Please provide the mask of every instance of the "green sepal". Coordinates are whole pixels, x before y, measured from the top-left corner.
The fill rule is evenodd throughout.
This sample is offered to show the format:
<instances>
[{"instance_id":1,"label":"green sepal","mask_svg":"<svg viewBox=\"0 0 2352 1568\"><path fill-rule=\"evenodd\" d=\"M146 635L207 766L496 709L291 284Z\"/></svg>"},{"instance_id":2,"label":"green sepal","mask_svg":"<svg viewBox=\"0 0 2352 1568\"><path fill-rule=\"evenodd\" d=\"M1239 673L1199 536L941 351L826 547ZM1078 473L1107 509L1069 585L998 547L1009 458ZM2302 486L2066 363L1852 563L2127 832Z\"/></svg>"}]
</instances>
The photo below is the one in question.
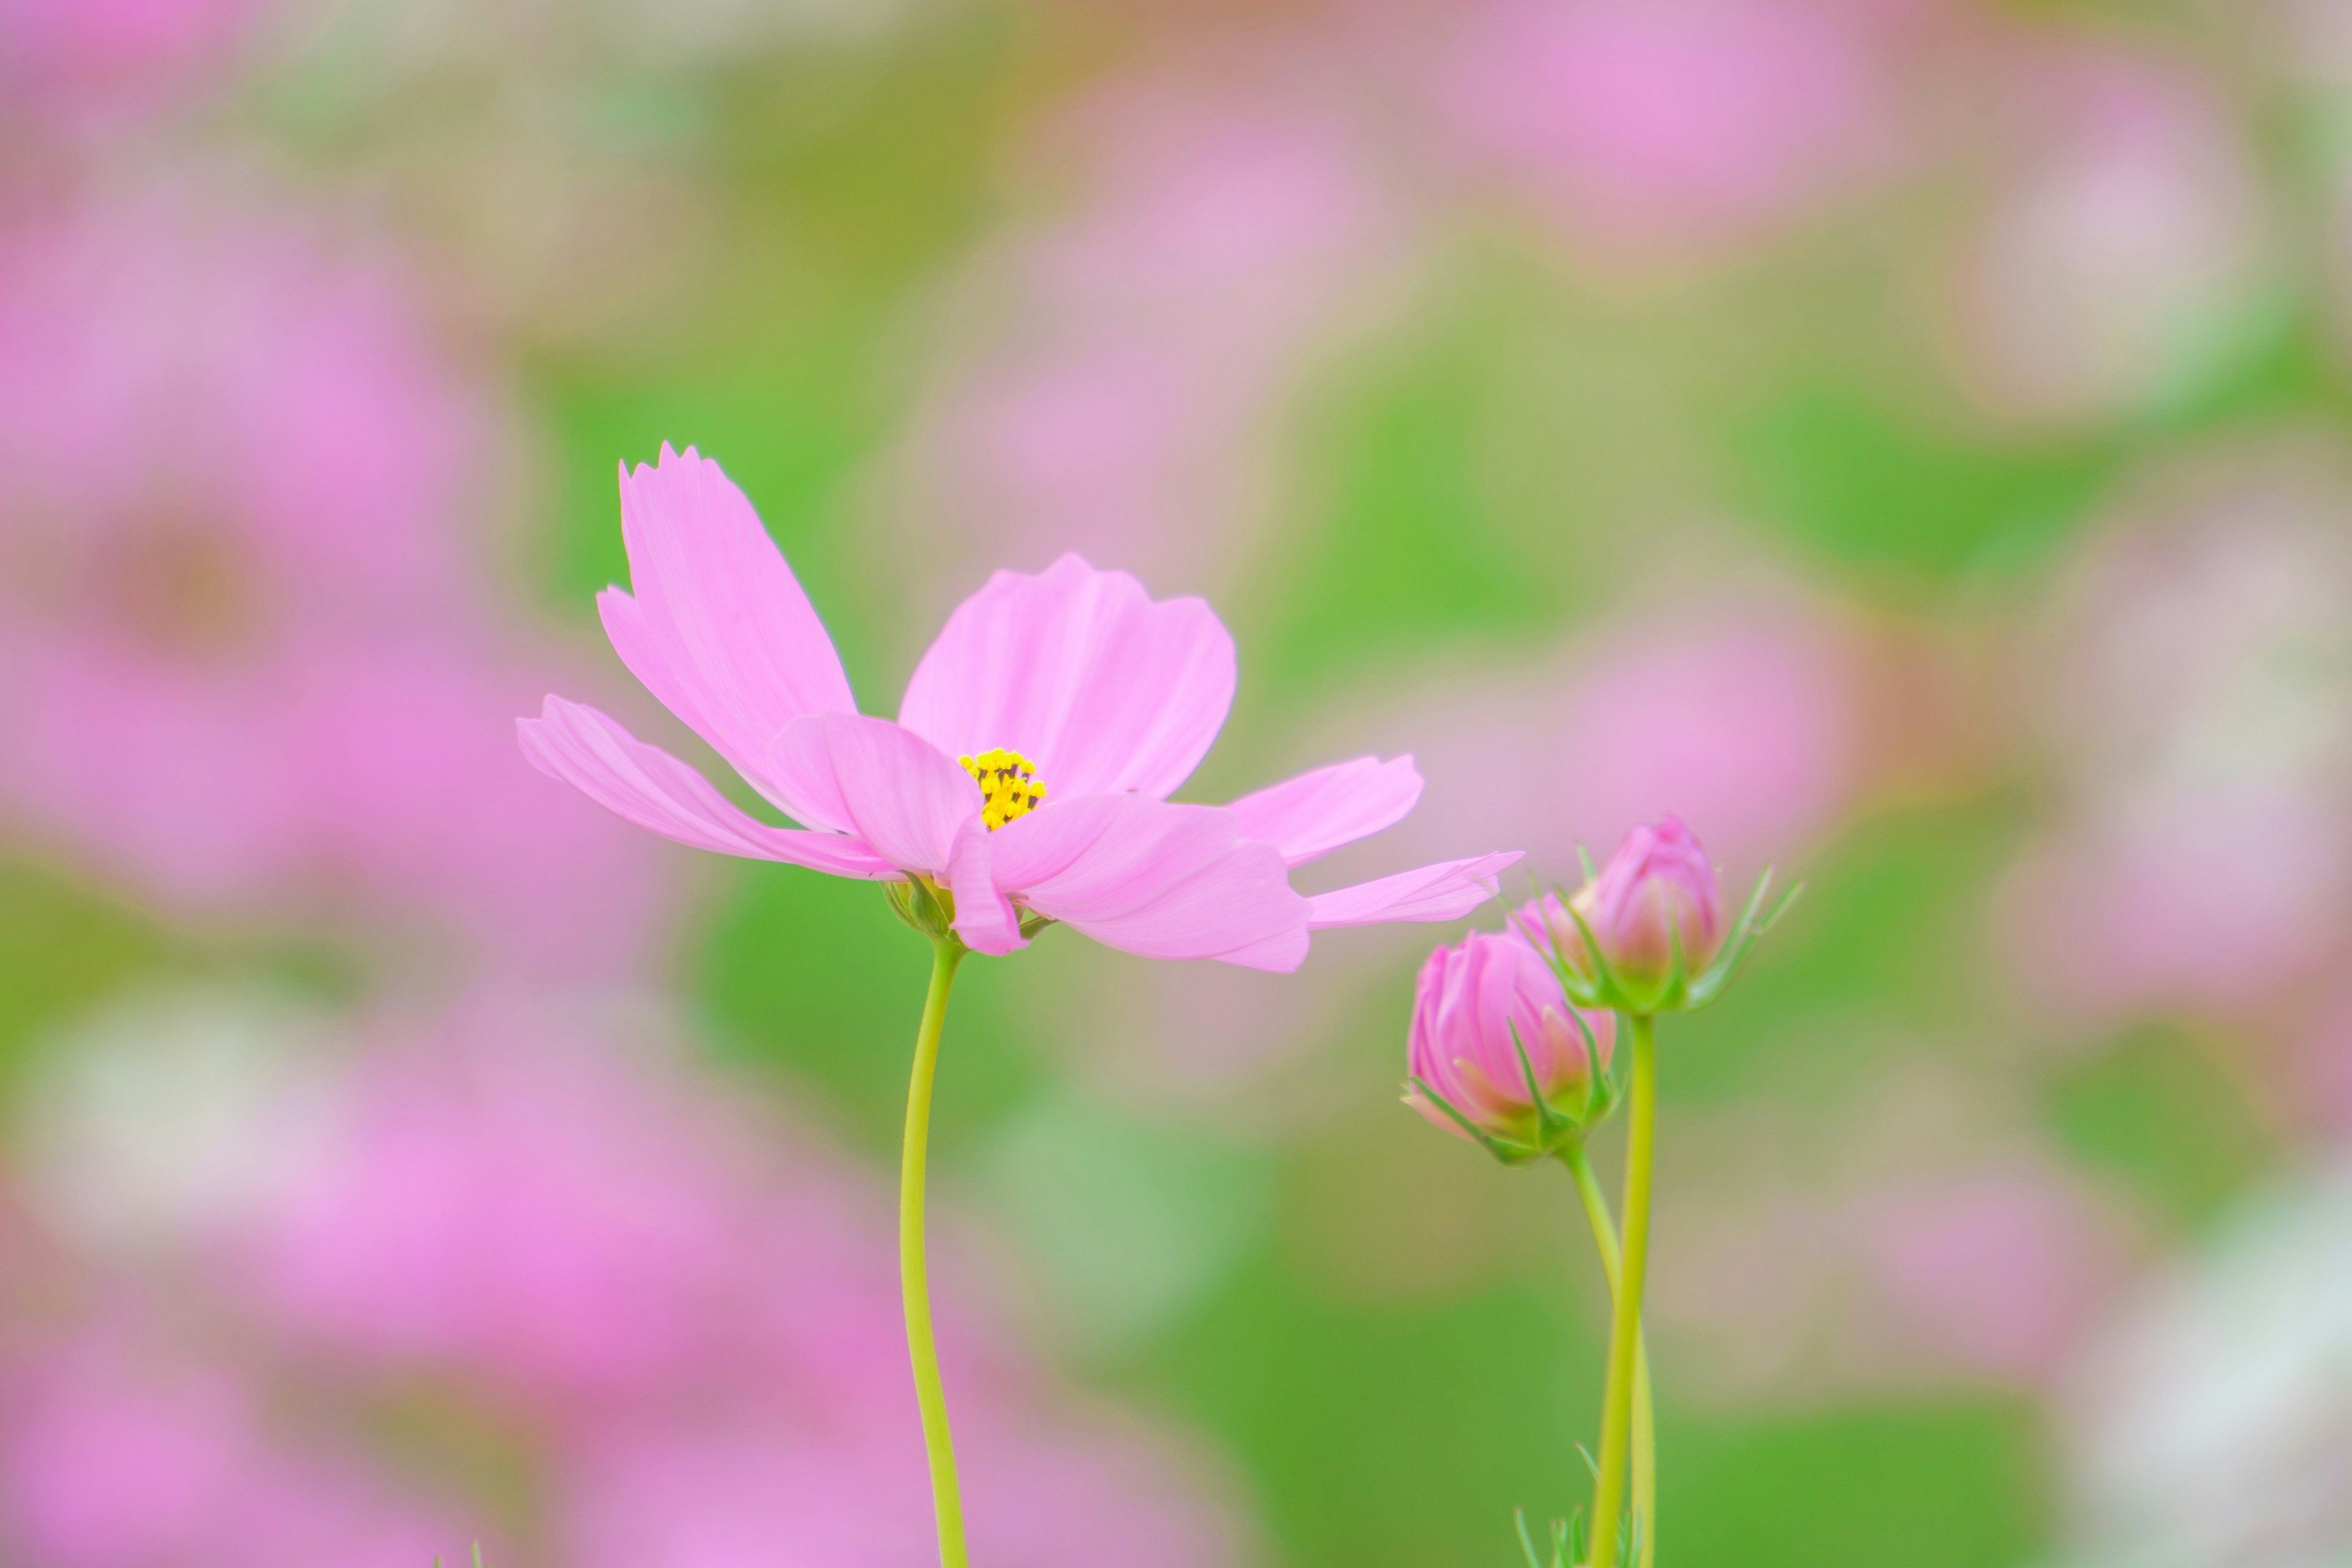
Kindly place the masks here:
<instances>
[{"instance_id":1,"label":"green sepal","mask_svg":"<svg viewBox=\"0 0 2352 1568\"><path fill-rule=\"evenodd\" d=\"M955 914L953 895L925 876L917 873L905 880L882 883L885 896L894 913L908 927L934 942L951 939Z\"/></svg>"},{"instance_id":2,"label":"green sepal","mask_svg":"<svg viewBox=\"0 0 2352 1568\"><path fill-rule=\"evenodd\" d=\"M1758 939L1769 932L1804 890L1802 882L1790 883L1767 910L1764 906L1776 871L1769 864L1760 875L1734 927L1733 935L1706 971L1690 984L1686 1008L1695 1009L1706 1005L1718 997L1733 977Z\"/></svg>"},{"instance_id":3,"label":"green sepal","mask_svg":"<svg viewBox=\"0 0 2352 1568\"><path fill-rule=\"evenodd\" d=\"M1413 1093L1436 1107L1492 1156L1506 1165L1522 1165L1541 1157L1546 1152L1542 1148L1496 1137L1475 1122L1418 1075L1408 1077L1408 1104Z\"/></svg>"},{"instance_id":4,"label":"green sepal","mask_svg":"<svg viewBox=\"0 0 2352 1568\"><path fill-rule=\"evenodd\" d=\"M1698 1009L1717 1000L1738 972L1755 942L1776 924L1803 890L1801 882L1790 885L1766 908L1776 870L1769 865L1759 877L1733 927L1730 938L1709 963L1695 976L1691 973L1677 919L1669 925L1670 960L1668 972L1654 993L1635 994L1611 965L1586 918L1570 899L1554 889L1551 894L1576 924L1589 968L1570 962L1549 926L1538 935L1515 910L1508 918L1515 928L1548 959L1574 1006L1642 1016Z\"/></svg>"},{"instance_id":5,"label":"green sepal","mask_svg":"<svg viewBox=\"0 0 2352 1568\"><path fill-rule=\"evenodd\" d=\"M1582 1549L1583 1535L1581 1508L1573 1511L1570 1520L1552 1520L1548 1531L1551 1554L1548 1562L1539 1552L1528 1526L1524 1507L1514 1510L1515 1525L1525 1560L1531 1568L1578 1568L1585 1560Z\"/></svg>"}]
</instances>

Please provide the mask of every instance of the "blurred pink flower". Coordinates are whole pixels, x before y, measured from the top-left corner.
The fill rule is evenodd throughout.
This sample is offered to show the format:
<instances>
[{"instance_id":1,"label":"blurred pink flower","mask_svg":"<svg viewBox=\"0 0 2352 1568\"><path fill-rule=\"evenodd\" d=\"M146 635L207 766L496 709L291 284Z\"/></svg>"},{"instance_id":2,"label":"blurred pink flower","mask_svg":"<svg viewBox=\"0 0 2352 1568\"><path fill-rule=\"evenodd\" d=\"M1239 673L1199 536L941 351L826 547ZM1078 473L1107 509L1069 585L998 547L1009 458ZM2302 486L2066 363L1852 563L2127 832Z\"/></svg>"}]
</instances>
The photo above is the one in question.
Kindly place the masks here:
<instances>
[{"instance_id":1,"label":"blurred pink flower","mask_svg":"<svg viewBox=\"0 0 2352 1568\"><path fill-rule=\"evenodd\" d=\"M2270 323L2265 294L2276 273L2271 229L2250 147L2231 120L2219 88L2179 61L2038 47L2026 61L2001 112L2021 141L2011 170L1962 260L1952 347L1985 399L2027 417L2078 418L2124 413L2179 394Z\"/></svg>"},{"instance_id":2,"label":"blurred pink flower","mask_svg":"<svg viewBox=\"0 0 2352 1568\"><path fill-rule=\"evenodd\" d=\"M599 1447L574 1472L560 1507L568 1560L584 1568L627 1568L656 1562L679 1568L860 1568L923 1563L937 1553L920 1447L909 1432L902 1443L811 1441L774 1431L754 1429L653 1436ZM1239 1559L1234 1531L1218 1513L1179 1490L1127 1435L1106 1429L1052 1442L966 1419L959 1406L958 1438L970 1502L970 1532L976 1556L1035 1568L1077 1568L1099 1563L1107 1548L1139 1568L1214 1568Z\"/></svg>"},{"instance_id":3,"label":"blurred pink flower","mask_svg":"<svg viewBox=\"0 0 2352 1568\"><path fill-rule=\"evenodd\" d=\"M1840 1394L1982 1383L2038 1389L2057 1377L2128 1275L2133 1251L2127 1226L2063 1170L2031 1158L1998 1157L1986 1163L1888 1174L1832 1191L1771 1190L1769 1184L1741 1182L1736 1197L1674 1215L1662 1227L1654 1305L1661 1336L1714 1365L1706 1382L1750 1393Z\"/></svg>"},{"instance_id":4,"label":"blurred pink flower","mask_svg":"<svg viewBox=\"0 0 2352 1568\"><path fill-rule=\"evenodd\" d=\"M152 1568L161 1563L249 1568L310 1568L329 1561L356 1568L406 1568L461 1551L467 1538L433 1513L385 1489L369 1470L315 1439L268 1433L250 1391L224 1372L100 1333L58 1347L10 1381L0 1419L0 1532L13 1559L46 1568Z\"/></svg>"},{"instance_id":5,"label":"blurred pink flower","mask_svg":"<svg viewBox=\"0 0 2352 1568\"><path fill-rule=\"evenodd\" d=\"M1879 66L1854 9L1817 0L1689 0L1668 5L1636 0L1496 0L1472 12L1458 43L1436 55L1433 98L1443 125L1466 155L1544 202L1579 243L1600 251L1643 254L1721 243L1790 216L1838 179L1868 167L1890 139Z\"/></svg>"},{"instance_id":6,"label":"blurred pink flower","mask_svg":"<svg viewBox=\"0 0 2352 1568\"><path fill-rule=\"evenodd\" d=\"M194 912L285 913L344 900L457 927L497 953L572 967L608 967L636 951L652 913L654 864L627 836L555 791L516 786L500 736L514 681L540 686L549 661L519 655L489 634L466 520L476 408L429 351L397 289L380 268L343 260L283 222L227 210L194 216L201 192L180 192L50 222L0 247L0 711L13 742L0 766L0 812L79 858Z\"/></svg>"},{"instance_id":7,"label":"blurred pink flower","mask_svg":"<svg viewBox=\"0 0 2352 1568\"><path fill-rule=\"evenodd\" d=\"M801 1133L788 1135L677 1073L611 1016L566 1017L541 1001L487 995L420 1035L401 1029L350 1078L313 1167L283 1201L253 1215L246 1245L222 1255L231 1294L252 1300L295 1355L365 1388L424 1378L463 1389L543 1463L544 1503L572 1561L716 1563L917 1562L930 1543L926 1475L905 1349L897 1333L895 1253L880 1196ZM1124 1528L1145 1562L1202 1565L1232 1561L1235 1527L1154 1440L1061 1410L1045 1377L995 1326L963 1309L940 1323L978 1540L1006 1562L1090 1562Z\"/></svg>"},{"instance_id":8,"label":"blurred pink flower","mask_svg":"<svg viewBox=\"0 0 2352 1568\"><path fill-rule=\"evenodd\" d=\"M234 1268L274 1321L344 1356L390 1371L450 1372L526 1409L561 1417L751 1392L817 1425L896 1419L909 1374L895 1328L896 1282L885 1215L866 1212L856 1186L822 1160L779 1152L759 1128L612 1039L620 1021L565 1016L517 996L483 996L426 1027L394 1026L386 1047L354 1068L320 1143L324 1151L279 1205L255 1217ZM960 1371L1005 1387L1005 1361L948 1322L949 1355Z\"/></svg>"},{"instance_id":9,"label":"blurred pink flower","mask_svg":"<svg viewBox=\"0 0 2352 1568\"><path fill-rule=\"evenodd\" d=\"M2038 1003L2084 1024L2151 1005L2185 1005L2212 1009L2276 998L2282 984L2312 970L2335 952L2340 896L2349 870L2342 820L2290 793L2252 790L2175 803L2169 812L2140 812L2126 822L2079 822L2033 846L2005 877L1995 901L2000 948Z\"/></svg>"},{"instance_id":10,"label":"blurred pink flower","mask_svg":"<svg viewBox=\"0 0 2352 1568\"><path fill-rule=\"evenodd\" d=\"M1579 1116L1596 1066L1606 1068L1613 1041L1615 1018L1606 1011L1580 1016L1570 1005L1551 963L1517 932L1470 931L1459 944L1436 948L1420 971L1408 1044L1408 1104L1443 1130L1467 1139L1468 1133L1419 1089L1423 1083L1490 1137L1532 1151L1543 1147L1538 1110L1527 1081L1529 1071L1550 1110L1572 1121ZM1530 910L1521 920L1541 918Z\"/></svg>"},{"instance_id":11,"label":"blurred pink flower","mask_svg":"<svg viewBox=\"0 0 2352 1568\"><path fill-rule=\"evenodd\" d=\"M2116 1241L2086 1208L2084 1198L2049 1173L1990 1170L1940 1184L1893 1190L1864 1200L1859 1216L1875 1285L1890 1310L1932 1352L1976 1373L2028 1385L2043 1384L2059 1370L2122 1279L2124 1258Z\"/></svg>"},{"instance_id":12,"label":"blurred pink flower","mask_svg":"<svg viewBox=\"0 0 2352 1568\"><path fill-rule=\"evenodd\" d=\"M272 0L0 0L0 115L30 110L47 121L76 125L114 118L146 106L193 81L219 62Z\"/></svg>"},{"instance_id":13,"label":"blurred pink flower","mask_svg":"<svg viewBox=\"0 0 2352 1568\"><path fill-rule=\"evenodd\" d=\"M2277 1105L2287 1122L2338 1143L2352 1132L2352 993L2340 993L2327 999L2294 1042L2282 1080L2275 1085Z\"/></svg>"},{"instance_id":14,"label":"blurred pink flower","mask_svg":"<svg viewBox=\"0 0 2352 1568\"><path fill-rule=\"evenodd\" d=\"M1268 430L1307 363L1377 309L1412 250L1401 216L1377 184L1355 128L1316 86L1282 81L1280 91L1209 93L1145 79L1103 89L1049 132L1047 162L1075 161L1087 194L1073 210L1002 240L982 257L967 291L979 341L966 359L950 366L909 452L929 552L940 535L965 544L943 563L961 572L1005 557L1044 559L1066 551L1129 563L1150 579L1213 584L1232 572L1268 507Z\"/></svg>"},{"instance_id":15,"label":"blurred pink flower","mask_svg":"<svg viewBox=\"0 0 2352 1568\"><path fill-rule=\"evenodd\" d=\"M830 637L748 501L710 460L663 448L659 467L623 473L623 513L635 595L611 588L599 599L608 634L631 670L776 805L811 828L773 828L735 808L698 773L592 709L551 695L541 718L519 721L522 747L534 764L634 823L697 847L872 880L921 879L952 892L955 933L977 952L1003 954L1028 944L1021 921L1043 915L1126 952L1288 972L1302 963L1316 928L1455 918L1495 895L1495 876L1516 854L1448 861L1305 899L1290 889L1286 869L1391 826L1411 811L1421 787L1409 758L1339 763L1271 786L1223 808L1168 804L1222 730L1237 679L1231 636L1202 600L1150 601L1136 580L1066 555L1040 575L999 572L953 614L909 679L898 723L858 714Z\"/></svg>"},{"instance_id":16,"label":"blurred pink flower","mask_svg":"<svg viewBox=\"0 0 2352 1568\"><path fill-rule=\"evenodd\" d=\"M2162 468L2124 494L2063 577L2040 634L2019 651L2020 700L2041 725L2062 793L2054 819L2012 868L1996 895L1995 923L2001 949L2038 1005L2090 1026L2152 1005L2224 1008L2263 1002L2325 961L2341 942L2338 914L2352 869L2352 559L2342 532L2352 511L2352 480L2336 454L2303 442L2273 440L2200 456Z\"/></svg>"},{"instance_id":17,"label":"blurred pink flower","mask_svg":"<svg viewBox=\"0 0 2352 1568\"><path fill-rule=\"evenodd\" d=\"M1406 821L1397 834L1402 853L1425 852L1423 820L1475 820L1508 841L1524 843L1540 873L1558 877L1575 866L1577 845L1602 846L1665 811L1706 823L1718 858L1738 870L1790 853L1829 825L1861 786L1854 640L1832 614L1797 604L1760 599L1701 604L1632 621L1539 666L1476 679L1453 676L1376 709L1378 727L1427 738L1415 757L1428 781L1427 812ZM1356 718L1326 742L1345 744Z\"/></svg>"}]
</instances>

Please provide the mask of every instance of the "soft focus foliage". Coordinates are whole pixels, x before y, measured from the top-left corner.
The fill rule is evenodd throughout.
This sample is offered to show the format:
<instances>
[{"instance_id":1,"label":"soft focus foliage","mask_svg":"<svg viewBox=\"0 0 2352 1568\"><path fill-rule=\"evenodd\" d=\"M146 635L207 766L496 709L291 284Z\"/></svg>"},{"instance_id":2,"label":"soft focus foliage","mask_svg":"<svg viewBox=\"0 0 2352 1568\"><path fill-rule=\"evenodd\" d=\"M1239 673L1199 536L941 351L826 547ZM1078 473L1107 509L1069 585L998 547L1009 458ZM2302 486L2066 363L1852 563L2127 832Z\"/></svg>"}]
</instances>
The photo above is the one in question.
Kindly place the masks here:
<instances>
[{"instance_id":1,"label":"soft focus foliage","mask_svg":"<svg viewBox=\"0 0 2352 1568\"><path fill-rule=\"evenodd\" d=\"M592 600L633 575L613 473L691 442L723 462L797 574L871 710L993 568L1041 573L1065 551L1218 607L1240 653L1231 717L1181 800L1227 801L1335 758L1412 755L1427 788L1396 826L1295 872L1304 895L1491 847L1567 891L1638 822L1688 821L1737 894L1771 860L1811 886L1724 1005L1664 1030L1654 1294L1665 1553L1672 1568L2295 1568L2344 1556L2346 1144L2352 1127L2352 6L2340 0L1462 0L1192 4L803 0L0 0L0 1557L26 1568L455 1563L478 1537L501 1568L917 1568L927 1542L882 1190L927 954L868 884L676 850L530 769L511 721L559 690L685 759L767 824L730 731L675 723L607 647ZM1395 1104L1418 963L1504 909L1446 928L1325 931L1296 975L1136 960L1059 931L965 966L940 1077L933 1187L943 1339L980 1552L1001 1566L1508 1563L1510 1509L1559 1514L1582 1494L1606 1306L1560 1172L1505 1173Z\"/></svg>"}]
</instances>

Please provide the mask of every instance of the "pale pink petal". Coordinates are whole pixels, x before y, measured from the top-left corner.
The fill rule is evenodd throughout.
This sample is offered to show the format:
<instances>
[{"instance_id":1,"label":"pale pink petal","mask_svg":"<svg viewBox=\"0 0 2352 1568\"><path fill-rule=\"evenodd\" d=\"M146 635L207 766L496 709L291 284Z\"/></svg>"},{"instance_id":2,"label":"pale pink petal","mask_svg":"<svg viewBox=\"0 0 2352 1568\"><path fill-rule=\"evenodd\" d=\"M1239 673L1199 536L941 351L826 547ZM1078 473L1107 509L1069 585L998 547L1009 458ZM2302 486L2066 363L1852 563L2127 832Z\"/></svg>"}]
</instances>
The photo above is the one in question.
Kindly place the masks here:
<instances>
[{"instance_id":1,"label":"pale pink petal","mask_svg":"<svg viewBox=\"0 0 2352 1568\"><path fill-rule=\"evenodd\" d=\"M572 785L615 815L681 843L719 853L785 862L840 876L870 879L897 879L898 869L855 837L768 826L730 804L706 778L675 756L635 739L619 723L594 709L551 694L540 718L517 721L522 751L540 771Z\"/></svg>"},{"instance_id":2,"label":"pale pink petal","mask_svg":"<svg viewBox=\"0 0 2352 1568\"><path fill-rule=\"evenodd\" d=\"M1441 921L1463 917L1499 892L1498 873L1521 858L1523 851L1509 851L1431 865L1312 897L1311 930L1400 921Z\"/></svg>"},{"instance_id":3,"label":"pale pink petal","mask_svg":"<svg viewBox=\"0 0 2352 1568\"><path fill-rule=\"evenodd\" d=\"M623 531L630 562L633 595L611 594L603 606L615 648L641 680L747 777L760 784L771 742L787 722L811 713L856 710L854 700L831 639L782 554L740 489L691 447L681 456L664 445L657 467L624 468L620 481Z\"/></svg>"},{"instance_id":4,"label":"pale pink petal","mask_svg":"<svg viewBox=\"0 0 2352 1568\"><path fill-rule=\"evenodd\" d=\"M1271 847L1244 838L1230 813L1209 806L1173 805L1139 795L1111 795L1051 802L994 834L995 885L1037 912L1063 921L1103 944L1150 958L1217 958L1252 967L1288 971L1302 962L1307 948L1307 902L1289 888L1280 857Z\"/></svg>"},{"instance_id":5,"label":"pale pink petal","mask_svg":"<svg viewBox=\"0 0 2352 1568\"><path fill-rule=\"evenodd\" d=\"M667 708L725 754L731 764L766 797L804 826L845 832L846 822L824 811L822 805L789 798L770 776L768 759L762 754L736 755L718 739L730 732L729 723L714 716L711 685L679 662L683 656L677 640L652 631L642 602L618 588L607 588L596 601L609 641L633 673Z\"/></svg>"},{"instance_id":6,"label":"pale pink petal","mask_svg":"<svg viewBox=\"0 0 2352 1568\"><path fill-rule=\"evenodd\" d=\"M1019 930L1019 915L994 881L992 835L980 816L972 816L960 826L950 854L947 882L956 900L955 931L969 948L983 953L1001 955L1027 945Z\"/></svg>"},{"instance_id":7,"label":"pale pink petal","mask_svg":"<svg viewBox=\"0 0 2352 1568\"><path fill-rule=\"evenodd\" d=\"M1133 791L1162 799L1187 778L1221 730L1235 690L1236 668L1233 640L1209 606L1196 597L1153 603L1133 576L1095 570L1076 554L1065 554L1042 574L1000 572L955 611L918 667L902 702L900 721L952 755L1007 747L1027 757L1057 799Z\"/></svg>"},{"instance_id":8,"label":"pale pink petal","mask_svg":"<svg viewBox=\"0 0 2352 1568\"><path fill-rule=\"evenodd\" d=\"M1239 820L1243 836L1272 846L1294 867L1395 824L1410 812L1422 793L1423 782L1409 754L1384 762L1370 756L1316 769L1236 800L1228 807Z\"/></svg>"},{"instance_id":9,"label":"pale pink petal","mask_svg":"<svg viewBox=\"0 0 2352 1568\"><path fill-rule=\"evenodd\" d=\"M799 719L785 727L770 750L770 774L788 796L813 803L824 815L841 818L878 854L901 869L946 876L959 828L983 810L979 785L959 764L917 734L889 721L850 713L822 713Z\"/></svg>"}]
</instances>

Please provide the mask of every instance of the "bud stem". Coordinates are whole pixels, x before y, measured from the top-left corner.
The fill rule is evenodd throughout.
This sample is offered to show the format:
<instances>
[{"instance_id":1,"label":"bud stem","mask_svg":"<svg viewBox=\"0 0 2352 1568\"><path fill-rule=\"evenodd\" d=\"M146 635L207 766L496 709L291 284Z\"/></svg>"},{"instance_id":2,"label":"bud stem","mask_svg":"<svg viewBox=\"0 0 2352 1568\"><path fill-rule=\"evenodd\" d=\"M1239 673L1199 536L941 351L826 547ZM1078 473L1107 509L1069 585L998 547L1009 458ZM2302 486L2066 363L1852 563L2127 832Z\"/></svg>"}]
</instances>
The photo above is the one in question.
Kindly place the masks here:
<instances>
[{"instance_id":1,"label":"bud stem","mask_svg":"<svg viewBox=\"0 0 2352 1568\"><path fill-rule=\"evenodd\" d=\"M901 1283L906 1330L928 1458L942 1568L968 1568L958 1478L931 1323L925 1251L925 1173L930 1100L944 1016L954 973L966 948L951 935L934 939L934 961L916 1043L903 1139L899 1213Z\"/></svg>"},{"instance_id":2,"label":"bud stem","mask_svg":"<svg viewBox=\"0 0 2352 1568\"><path fill-rule=\"evenodd\" d=\"M1637 1568L1651 1568L1655 1555L1655 1455L1653 1387L1644 1331L1637 1342L1632 1418L1632 1514L1638 1531ZM1620 1289L1621 1264L1618 1236L1607 1203L1581 1142L1563 1149L1561 1157L1573 1176L1592 1231L1613 1302Z\"/></svg>"},{"instance_id":3,"label":"bud stem","mask_svg":"<svg viewBox=\"0 0 2352 1568\"><path fill-rule=\"evenodd\" d=\"M1617 1568L1618 1526L1628 1468L1632 1405L1641 1342L1639 1328L1647 1263L1655 1105L1654 1021L1644 1014L1627 1016L1633 1049L1621 1275L1614 1301L1593 1516L1591 1568Z\"/></svg>"}]
</instances>

